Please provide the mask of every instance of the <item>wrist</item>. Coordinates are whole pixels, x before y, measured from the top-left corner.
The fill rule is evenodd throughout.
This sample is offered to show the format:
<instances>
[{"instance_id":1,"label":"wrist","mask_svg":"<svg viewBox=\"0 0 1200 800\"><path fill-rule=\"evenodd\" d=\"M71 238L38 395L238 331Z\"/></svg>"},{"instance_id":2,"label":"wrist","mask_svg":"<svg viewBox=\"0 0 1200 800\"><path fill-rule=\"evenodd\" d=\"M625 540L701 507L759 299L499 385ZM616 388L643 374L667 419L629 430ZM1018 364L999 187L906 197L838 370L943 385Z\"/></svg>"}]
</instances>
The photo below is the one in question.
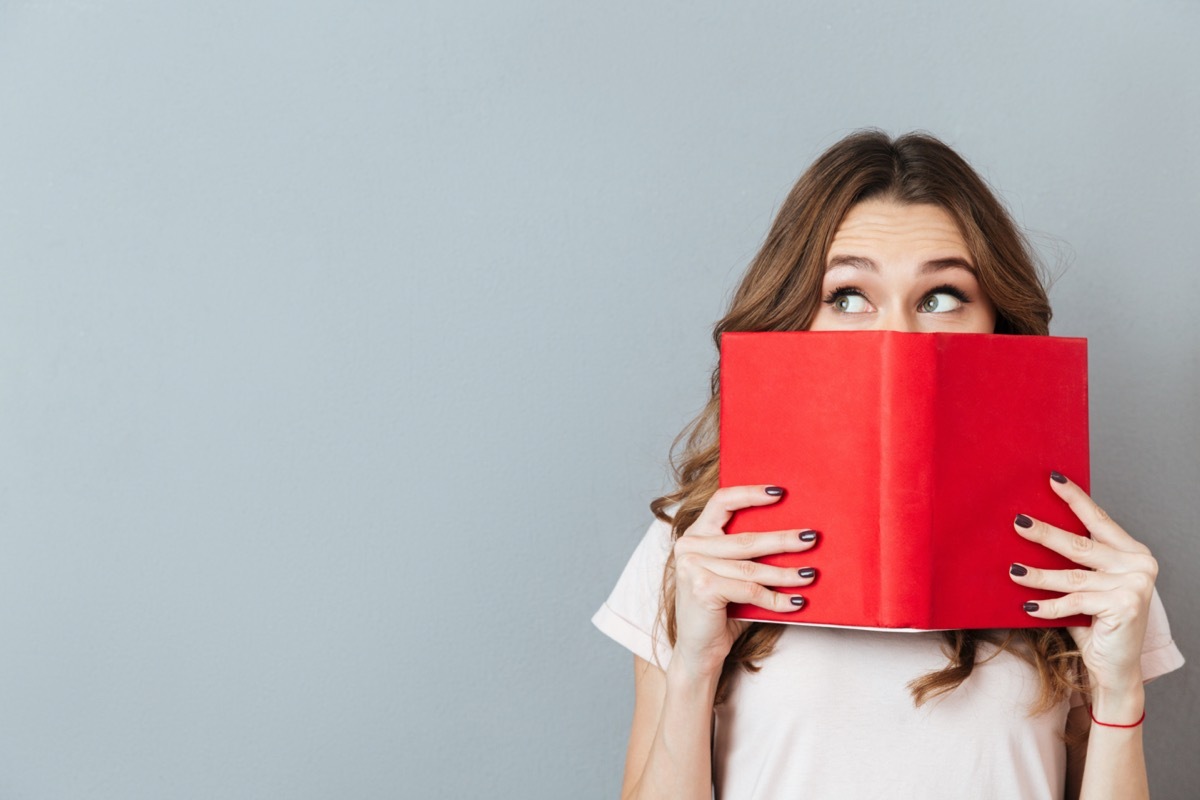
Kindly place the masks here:
<instances>
[{"instance_id":1,"label":"wrist","mask_svg":"<svg viewBox=\"0 0 1200 800\"><path fill-rule=\"evenodd\" d=\"M1135 685L1117 688L1111 687L1098 687L1092 692L1091 713L1093 720L1112 726L1135 726L1143 716L1145 709L1145 694L1143 685L1139 682Z\"/></svg>"},{"instance_id":2,"label":"wrist","mask_svg":"<svg viewBox=\"0 0 1200 800\"><path fill-rule=\"evenodd\" d=\"M705 695L711 701L715 694L717 685L723 668L723 663L717 664L691 662L680 654L676 654L669 664L666 672L668 689L693 695Z\"/></svg>"}]
</instances>

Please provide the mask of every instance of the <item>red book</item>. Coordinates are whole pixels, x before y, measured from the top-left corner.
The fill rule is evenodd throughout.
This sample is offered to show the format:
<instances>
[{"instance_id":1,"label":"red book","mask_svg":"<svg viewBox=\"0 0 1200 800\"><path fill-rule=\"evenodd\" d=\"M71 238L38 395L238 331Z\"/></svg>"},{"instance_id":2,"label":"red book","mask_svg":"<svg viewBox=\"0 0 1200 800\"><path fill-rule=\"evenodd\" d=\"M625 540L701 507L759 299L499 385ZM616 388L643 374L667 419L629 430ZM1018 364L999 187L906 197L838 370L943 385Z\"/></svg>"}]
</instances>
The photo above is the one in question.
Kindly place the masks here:
<instances>
[{"instance_id":1,"label":"red book","mask_svg":"<svg viewBox=\"0 0 1200 800\"><path fill-rule=\"evenodd\" d=\"M1085 536L1088 531L1049 486L1050 470L1059 470L1087 491L1089 486L1086 339L988 334L844 331L835 332L726 332L721 337L720 485L778 484L787 490L780 502L736 511L725 530L734 533L808 527L822 534L812 551L765 556L761 562L794 568L816 566L819 576L811 586L778 590L803 594L808 601L803 611L779 614L741 603L728 606L730 617L779 622L919 630L1090 625L1090 615L1042 621L1023 612L1022 602L1060 595L1018 586L1007 575L1012 561L1050 570L1077 566L1042 546L1024 540L1012 527L1017 512Z\"/></svg>"}]
</instances>

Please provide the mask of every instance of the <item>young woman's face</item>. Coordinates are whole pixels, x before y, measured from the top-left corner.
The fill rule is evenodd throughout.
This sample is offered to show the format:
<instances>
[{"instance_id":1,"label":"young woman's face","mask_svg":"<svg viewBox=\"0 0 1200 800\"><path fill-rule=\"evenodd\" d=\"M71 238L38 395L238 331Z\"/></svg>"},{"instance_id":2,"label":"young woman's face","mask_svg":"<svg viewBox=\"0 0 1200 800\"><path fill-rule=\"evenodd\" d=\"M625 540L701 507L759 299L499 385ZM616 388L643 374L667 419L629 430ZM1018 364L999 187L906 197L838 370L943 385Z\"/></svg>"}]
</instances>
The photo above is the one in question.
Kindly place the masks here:
<instances>
[{"instance_id":1,"label":"young woman's face","mask_svg":"<svg viewBox=\"0 0 1200 800\"><path fill-rule=\"evenodd\" d=\"M809 330L891 330L917 332L958 332L993 333L996 321L995 309L978 285L969 251L952 216L939 206L926 204L901 204L888 200L867 200L851 208L837 230L830 249L822 290L822 302Z\"/></svg>"}]
</instances>

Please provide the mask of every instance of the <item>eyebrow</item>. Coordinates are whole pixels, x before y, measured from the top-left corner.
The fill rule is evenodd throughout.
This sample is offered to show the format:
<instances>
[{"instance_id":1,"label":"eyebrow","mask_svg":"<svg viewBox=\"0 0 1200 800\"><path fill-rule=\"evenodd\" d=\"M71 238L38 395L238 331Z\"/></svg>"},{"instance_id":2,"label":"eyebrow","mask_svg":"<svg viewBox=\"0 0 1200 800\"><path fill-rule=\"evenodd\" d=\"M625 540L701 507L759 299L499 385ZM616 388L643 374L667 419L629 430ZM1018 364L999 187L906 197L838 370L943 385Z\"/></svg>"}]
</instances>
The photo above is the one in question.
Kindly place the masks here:
<instances>
[{"instance_id":1,"label":"eyebrow","mask_svg":"<svg viewBox=\"0 0 1200 800\"><path fill-rule=\"evenodd\" d=\"M826 268L826 272L838 267L847 266L876 273L880 272L878 264L872 260L861 256L845 255L839 255L831 258ZM920 274L928 274L954 268L962 268L974 274L975 269L968 261L957 257L937 259L924 262L919 269Z\"/></svg>"}]
</instances>

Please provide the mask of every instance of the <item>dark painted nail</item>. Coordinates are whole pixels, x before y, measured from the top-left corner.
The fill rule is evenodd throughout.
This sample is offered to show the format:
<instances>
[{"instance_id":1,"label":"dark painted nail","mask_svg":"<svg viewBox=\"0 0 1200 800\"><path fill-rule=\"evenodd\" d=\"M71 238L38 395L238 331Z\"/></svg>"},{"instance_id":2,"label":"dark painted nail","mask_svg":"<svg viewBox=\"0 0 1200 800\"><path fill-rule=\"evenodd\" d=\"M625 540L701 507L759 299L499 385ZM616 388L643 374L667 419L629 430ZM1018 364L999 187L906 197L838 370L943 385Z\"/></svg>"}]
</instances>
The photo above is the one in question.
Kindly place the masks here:
<instances>
[{"instance_id":1,"label":"dark painted nail","mask_svg":"<svg viewBox=\"0 0 1200 800\"><path fill-rule=\"evenodd\" d=\"M1018 514L1015 519L1015 524L1023 528L1031 528L1034 522L1027 516L1023 514Z\"/></svg>"},{"instance_id":2,"label":"dark painted nail","mask_svg":"<svg viewBox=\"0 0 1200 800\"><path fill-rule=\"evenodd\" d=\"M801 541L808 542L814 542L817 538L817 532L812 530L805 530L800 532L799 537Z\"/></svg>"},{"instance_id":3,"label":"dark painted nail","mask_svg":"<svg viewBox=\"0 0 1200 800\"><path fill-rule=\"evenodd\" d=\"M807 579L816 577L816 569L809 567L798 569L799 577Z\"/></svg>"},{"instance_id":4,"label":"dark painted nail","mask_svg":"<svg viewBox=\"0 0 1200 800\"><path fill-rule=\"evenodd\" d=\"M766 487L765 490L766 494L773 496L780 496L784 494L784 489L781 487L772 485Z\"/></svg>"},{"instance_id":5,"label":"dark painted nail","mask_svg":"<svg viewBox=\"0 0 1200 800\"><path fill-rule=\"evenodd\" d=\"M804 597L799 595L793 595L790 599L791 604L798 608L804 606L806 601Z\"/></svg>"},{"instance_id":6,"label":"dark painted nail","mask_svg":"<svg viewBox=\"0 0 1200 800\"><path fill-rule=\"evenodd\" d=\"M1036 611L1040 608L1037 602L1029 601L1023 604L1023 610L1027 612L1031 612Z\"/></svg>"},{"instance_id":7,"label":"dark painted nail","mask_svg":"<svg viewBox=\"0 0 1200 800\"><path fill-rule=\"evenodd\" d=\"M1017 563L1013 563L1010 567L1010 574L1017 576L1024 576L1028 574L1027 568Z\"/></svg>"},{"instance_id":8,"label":"dark painted nail","mask_svg":"<svg viewBox=\"0 0 1200 800\"><path fill-rule=\"evenodd\" d=\"M1063 484L1067 483L1067 478L1063 475L1056 471L1051 471L1050 477L1056 482Z\"/></svg>"}]
</instances>

